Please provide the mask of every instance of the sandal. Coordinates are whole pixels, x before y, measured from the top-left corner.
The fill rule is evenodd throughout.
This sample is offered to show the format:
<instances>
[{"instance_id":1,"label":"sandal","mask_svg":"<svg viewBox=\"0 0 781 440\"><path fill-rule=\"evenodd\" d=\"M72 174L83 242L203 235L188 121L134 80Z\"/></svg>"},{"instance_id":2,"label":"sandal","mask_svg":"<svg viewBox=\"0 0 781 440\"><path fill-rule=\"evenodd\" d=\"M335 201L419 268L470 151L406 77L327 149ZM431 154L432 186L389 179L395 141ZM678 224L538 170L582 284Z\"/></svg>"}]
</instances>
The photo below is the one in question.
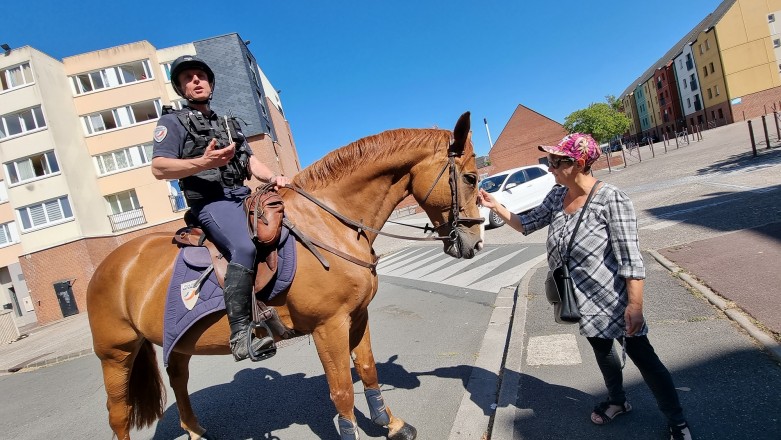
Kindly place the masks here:
<instances>
[{"instance_id":1,"label":"sandal","mask_svg":"<svg viewBox=\"0 0 781 440\"><path fill-rule=\"evenodd\" d=\"M670 434L670 440L691 440L692 438L688 425L685 421L683 424L679 425L669 426Z\"/></svg>"},{"instance_id":2,"label":"sandal","mask_svg":"<svg viewBox=\"0 0 781 440\"><path fill-rule=\"evenodd\" d=\"M608 401L604 401L597 405L593 410L591 416L591 420L594 424L601 425L607 424L618 416L629 412L632 410L632 406L626 401L620 404ZM615 409L610 415L606 412L611 409ZM621 407L616 410L615 407Z\"/></svg>"}]
</instances>

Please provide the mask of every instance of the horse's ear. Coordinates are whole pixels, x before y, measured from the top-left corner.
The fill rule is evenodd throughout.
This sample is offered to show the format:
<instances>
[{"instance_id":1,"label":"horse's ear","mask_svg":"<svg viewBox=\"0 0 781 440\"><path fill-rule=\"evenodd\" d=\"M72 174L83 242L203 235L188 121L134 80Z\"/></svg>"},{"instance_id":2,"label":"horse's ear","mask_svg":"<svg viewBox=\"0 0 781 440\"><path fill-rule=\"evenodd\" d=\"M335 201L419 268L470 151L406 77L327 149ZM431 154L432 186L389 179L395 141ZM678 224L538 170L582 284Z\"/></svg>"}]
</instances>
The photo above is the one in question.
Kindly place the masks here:
<instances>
[{"instance_id":1,"label":"horse's ear","mask_svg":"<svg viewBox=\"0 0 781 440\"><path fill-rule=\"evenodd\" d=\"M448 151L458 156L463 154L468 138L470 131L470 112L467 111L460 116L453 131L453 142Z\"/></svg>"}]
</instances>

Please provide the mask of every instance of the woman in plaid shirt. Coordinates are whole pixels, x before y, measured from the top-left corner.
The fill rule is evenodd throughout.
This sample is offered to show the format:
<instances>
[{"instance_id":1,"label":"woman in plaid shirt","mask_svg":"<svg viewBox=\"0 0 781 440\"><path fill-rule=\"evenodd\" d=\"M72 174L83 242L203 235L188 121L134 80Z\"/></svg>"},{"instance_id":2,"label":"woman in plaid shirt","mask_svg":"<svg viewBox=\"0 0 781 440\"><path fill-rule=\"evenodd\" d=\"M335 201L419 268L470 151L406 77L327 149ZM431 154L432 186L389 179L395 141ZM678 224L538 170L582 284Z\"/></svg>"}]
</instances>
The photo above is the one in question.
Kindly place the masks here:
<instances>
[{"instance_id":1,"label":"woman in plaid shirt","mask_svg":"<svg viewBox=\"0 0 781 440\"><path fill-rule=\"evenodd\" d=\"M552 189L540 206L523 215L512 214L487 192L480 190L481 203L495 212L512 227L526 235L548 225L547 251L549 268L554 269L562 264L561 252L565 252L579 215L593 186L599 184L578 229L568 261L580 312L580 332L591 344L608 390L608 399L595 407L591 415L592 423L602 425L633 409L626 398L623 386L622 366L612 343L617 338L625 347L626 353L636 365L656 398L660 409L667 418L672 440L692 439L671 376L656 354L647 337L648 328L643 317L643 290L645 270L638 240L636 214L627 195L612 185L599 183L590 173L591 166L601 154L598 144L590 135L573 132L555 146L539 146L540 150L548 153L549 170L559 184Z\"/></svg>"}]
</instances>

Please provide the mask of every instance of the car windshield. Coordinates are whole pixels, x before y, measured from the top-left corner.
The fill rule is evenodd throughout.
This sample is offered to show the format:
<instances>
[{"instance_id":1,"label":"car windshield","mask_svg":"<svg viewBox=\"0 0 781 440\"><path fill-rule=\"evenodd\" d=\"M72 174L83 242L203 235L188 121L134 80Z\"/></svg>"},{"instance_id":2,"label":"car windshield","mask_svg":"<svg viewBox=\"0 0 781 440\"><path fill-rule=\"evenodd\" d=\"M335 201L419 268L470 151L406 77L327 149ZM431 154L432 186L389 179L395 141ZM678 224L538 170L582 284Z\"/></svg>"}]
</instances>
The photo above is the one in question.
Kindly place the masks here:
<instances>
[{"instance_id":1,"label":"car windshield","mask_svg":"<svg viewBox=\"0 0 781 440\"><path fill-rule=\"evenodd\" d=\"M497 192L507 176L506 174L501 174L503 175L498 175L486 178L480 184L480 188L484 190L489 193Z\"/></svg>"}]
</instances>

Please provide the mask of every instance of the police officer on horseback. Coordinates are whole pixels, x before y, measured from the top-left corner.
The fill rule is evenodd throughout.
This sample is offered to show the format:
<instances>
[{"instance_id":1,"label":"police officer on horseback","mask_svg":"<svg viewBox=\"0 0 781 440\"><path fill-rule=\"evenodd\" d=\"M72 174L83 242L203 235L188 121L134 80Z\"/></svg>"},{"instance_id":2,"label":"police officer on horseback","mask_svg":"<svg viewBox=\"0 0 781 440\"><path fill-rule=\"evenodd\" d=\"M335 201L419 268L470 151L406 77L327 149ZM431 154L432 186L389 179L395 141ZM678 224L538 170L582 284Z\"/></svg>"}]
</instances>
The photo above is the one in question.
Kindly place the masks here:
<instances>
[{"instance_id":1,"label":"police officer on horseback","mask_svg":"<svg viewBox=\"0 0 781 440\"><path fill-rule=\"evenodd\" d=\"M215 84L215 76L211 68L202 60L194 56L185 55L178 58L171 64L171 83L176 93L188 102L181 110L164 112L154 131L154 148L151 166L153 175L158 179L178 179L192 213L196 217L210 239L229 261L224 284L225 304L231 331L230 347L236 361L248 358L250 349L256 354L272 345L271 337L255 338L249 328L251 299L254 288L254 274L256 247L250 236L242 202L251 192L244 182L253 176L262 181L274 183L279 187L290 183L286 177L276 174L253 155L235 119L217 116L209 107Z\"/></svg>"}]
</instances>

